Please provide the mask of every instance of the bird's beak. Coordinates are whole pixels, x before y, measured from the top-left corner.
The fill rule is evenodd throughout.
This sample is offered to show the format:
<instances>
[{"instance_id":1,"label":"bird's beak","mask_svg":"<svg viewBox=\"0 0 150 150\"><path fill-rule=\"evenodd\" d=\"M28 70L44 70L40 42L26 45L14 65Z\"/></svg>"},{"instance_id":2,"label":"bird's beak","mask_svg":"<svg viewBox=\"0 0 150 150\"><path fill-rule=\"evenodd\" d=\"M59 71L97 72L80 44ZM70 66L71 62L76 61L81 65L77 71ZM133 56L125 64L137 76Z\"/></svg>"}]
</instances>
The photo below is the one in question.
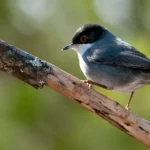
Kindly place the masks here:
<instances>
[{"instance_id":1,"label":"bird's beak","mask_svg":"<svg viewBox=\"0 0 150 150\"><path fill-rule=\"evenodd\" d=\"M70 49L72 49L73 44L72 43L68 45L63 48L62 51Z\"/></svg>"}]
</instances>

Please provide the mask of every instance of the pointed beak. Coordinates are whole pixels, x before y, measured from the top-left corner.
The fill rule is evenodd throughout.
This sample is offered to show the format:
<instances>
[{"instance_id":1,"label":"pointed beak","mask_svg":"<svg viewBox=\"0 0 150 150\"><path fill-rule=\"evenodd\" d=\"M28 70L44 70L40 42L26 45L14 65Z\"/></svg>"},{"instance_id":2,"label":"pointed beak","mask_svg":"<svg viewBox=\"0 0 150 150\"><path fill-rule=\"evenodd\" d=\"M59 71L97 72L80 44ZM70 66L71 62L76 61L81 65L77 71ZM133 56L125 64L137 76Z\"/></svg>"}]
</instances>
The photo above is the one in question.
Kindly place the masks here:
<instances>
[{"instance_id":1,"label":"pointed beak","mask_svg":"<svg viewBox=\"0 0 150 150\"><path fill-rule=\"evenodd\" d=\"M64 47L61 51L67 50L72 48L73 44L72 43Z\"/></svg>"}]
</instances>

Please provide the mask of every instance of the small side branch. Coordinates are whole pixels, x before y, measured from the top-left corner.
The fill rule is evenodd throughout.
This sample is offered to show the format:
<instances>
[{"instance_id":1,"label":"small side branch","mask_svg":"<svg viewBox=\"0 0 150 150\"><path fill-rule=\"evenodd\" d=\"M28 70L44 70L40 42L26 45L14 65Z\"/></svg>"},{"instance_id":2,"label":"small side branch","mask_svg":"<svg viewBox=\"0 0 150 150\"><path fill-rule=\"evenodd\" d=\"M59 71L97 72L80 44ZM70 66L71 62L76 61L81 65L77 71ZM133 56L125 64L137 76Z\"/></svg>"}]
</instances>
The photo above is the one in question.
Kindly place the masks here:
<instances>
[{"instance_id":1,"label":"small side branch","mask_svg":"<svg viewBox=\"0 0 150 150\"><path fill-rule=\"evenodd\" d=\"M127 134L133 137L137 140L146 145L150 147L150 123L144 119L128 111L117 102L96 91L92 89L89 90L88 86L75 77L69 74L55 66L30 54L15 47L3 41L0 41L0 70L4 71L18 78L36 88L41 88L45 85L55 90L64 95L77 102L82 106L87 109L101 117Z\"/></svg>"}]
</instances>

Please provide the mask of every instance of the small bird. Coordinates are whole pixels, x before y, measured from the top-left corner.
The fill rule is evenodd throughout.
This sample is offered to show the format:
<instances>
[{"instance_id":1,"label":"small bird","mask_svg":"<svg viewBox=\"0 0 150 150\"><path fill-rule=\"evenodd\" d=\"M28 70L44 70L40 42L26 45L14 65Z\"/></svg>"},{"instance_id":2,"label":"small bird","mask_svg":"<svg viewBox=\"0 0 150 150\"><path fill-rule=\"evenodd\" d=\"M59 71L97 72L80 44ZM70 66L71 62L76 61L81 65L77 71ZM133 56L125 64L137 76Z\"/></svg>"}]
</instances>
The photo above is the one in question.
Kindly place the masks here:
<instances>
[{"instance_id":1,"label":"small bird","mask_svg":"<svg viewBox=\"0 0 150 150\"><path fill-rule=\"evenodd\" d=\"M79 59L80 67L87 79L84 83L91 84L95 84L109 90L112 90L122 92L130 92L131 94L128 103L126 107L128 109L135 90L147 84L150 84L150 60L144 54L140 52L134 47L129 44L113 34L109 30L102 26L97 24L85 24L78 29L75 33L72 39L72 43L64 47L62 50L72 49L76 51L78 55Z\"/></svg>"}]
</instances>

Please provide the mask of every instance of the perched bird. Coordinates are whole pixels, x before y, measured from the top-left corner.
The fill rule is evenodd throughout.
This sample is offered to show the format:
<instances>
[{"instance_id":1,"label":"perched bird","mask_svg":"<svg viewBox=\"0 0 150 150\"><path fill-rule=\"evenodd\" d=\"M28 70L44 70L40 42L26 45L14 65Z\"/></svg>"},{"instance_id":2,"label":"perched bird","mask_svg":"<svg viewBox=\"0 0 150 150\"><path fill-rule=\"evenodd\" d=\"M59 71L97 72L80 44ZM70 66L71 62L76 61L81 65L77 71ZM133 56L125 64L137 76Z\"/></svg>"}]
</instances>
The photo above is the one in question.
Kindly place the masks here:
<instances>
[{"instance_id":1,"label":"perched bird","mask_svg":"<svg viewBox=\"0 0 150 150\"><path fill-rule=\"evenodd\" d=\"M150 84L150 59L149 59L135 48L126 42L125 42L116 36L103 26L96 24L85 24L76 31L72 39L72 43L64 47L63 50L72 49L76 51L78 55L81 69L87 79L85 82L89 84L95 84L100 86L109 90L113 90L123 92L129 92L131 93L129 101L126 107L128 110L133 95L135 90L141 87L146 84Z\"/></svg>"}]
</instances>

